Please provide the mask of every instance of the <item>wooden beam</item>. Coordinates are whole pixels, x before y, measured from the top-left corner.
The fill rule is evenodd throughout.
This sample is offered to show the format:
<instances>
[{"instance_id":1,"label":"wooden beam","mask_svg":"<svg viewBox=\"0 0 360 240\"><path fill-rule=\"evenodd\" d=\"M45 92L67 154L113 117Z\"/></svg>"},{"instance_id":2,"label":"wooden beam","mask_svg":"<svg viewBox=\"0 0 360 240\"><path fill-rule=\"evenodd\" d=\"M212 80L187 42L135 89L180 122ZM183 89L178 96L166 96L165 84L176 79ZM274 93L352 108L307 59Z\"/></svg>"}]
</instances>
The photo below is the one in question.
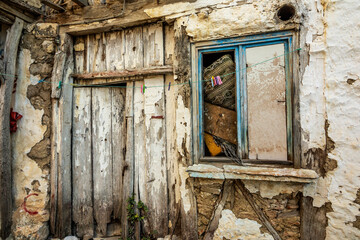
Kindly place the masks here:
<instances>
[{"instance_id":1,"label":"wooden beam","mask_svg":"<svg viewBox=\"0 0 360 240\"><path fill-rule=\"evenodd\" d=\"M228 197L232 191L233 181L225 180L223 189L216 203L216 205L212 214L211 219L206 229L206 234L205 232L204 240L209 240L213 239L214 235L215 232L218 227L220 218L221 217L221 213L224 208L227 201Z\"/></svg>"},{"instance_id":2,"label":"wooden beam","mask_svg":"<svg viewBox=\"0 0 360 240\"><path fill-rule=\"evenodd\" d=\"M7 17L2 15L0 15L0 22L5 24L12 25L13 21Z\"/></svg>"},{"instance_id":3,"label":"wooden beam","mask_svg":"<svg viewBox=\"0 0 360 240\"><path fill-rule=\"evenodd\" d=\"M11 20L12 24L14 22L16 17L13 15L0 9L0 15L1 15Z\"/></svg>"},{"instance_id":4,"label":"wooden beam","mask_svg":"<svg viewBox=\"0 0 360 240\"><path fill-rule=\"evenodd\" d=\"M42 3L55 10L60 12L64 12L66 10L58 4L56 4L49 0L41 0L41 4Z\"/></svg>"},{"instance_id":5,"label":"wooden beam","mask_svg":"<svg viewBox=\"0 0 360 240\"><path fill-rule=\"evenodd\" d=\"M20 8L26 11L36 15L44 15L45 13L40 9L32 6L28 4L23 0L7 0L7 2L10 2L19 8Z\"/></svg>"},{"instance_id":6,"label":"wooden beam","mask_svg":"<svg viewBox=\"0 0 360 240\"><path fill-rule=\"evenodd\" d=\"M83 6L88 6L88 1L86 0L71 0L80 6L85 7Z\"/></svg>"},{"instance_id":7,"label":"wooden beam","mask_svg":"<svg viewBox=\"0 0 360 240\"><path fill-rule=\"evenodd\" d=\"M239 188L238 189L249 203L259 218L260 220L270 233L273 236L274 240L281 240L281 238L277 231L275 230L267 216L266 216L262 210L256 203L252 195L249 190L245 187L244 183L240 179L235 181L235 185Z\"/></svg>"},{"instance_id":8,"label":"wooden beam","mask_svg":"<svg viewBox=\"0 0 360 240\"><path fill-rule=\"evenodd\" d=\"M30 23L34 21L35 19L32 18L24 14L17 10L16 10L3 2L0 1L0 9L1 9L12 14L21 19L25 21Z\"/></svg>"},{"instance_id":9,"label":"wooden beam","mask_svg":"<svg viewBox=\"0 0 360 240\"><path fill-rule=\"evenodd\" d=\"M173 73L173 67L168 65L164 65L166 66L159 66L146 68L136 69L132 69L124 70L116 72L104 72L92 73L78 74L74 74L71 76L77 79L85 79L89 80L94 79L103 79L127 77L136 76L155 75Z\"/></svg>"},{"instance_id":10,"label":"wooden beam","mask_svg":"<svg viewBox=\"0 0 360 240\"><path fill-rule=\"evenodd\" d=\"M0 238L5 239L8 237L11 231L12 207L12 190L11 186L12 181L11 166L12 165L10 130L10 114L11 100L15 77L16 71L16 63L19 43L22 32L24 26L24 22L17 18L7 34L4 51L4 61L2 65L0 62L0 72L7 74L0 80L2 84L0 87L0 197Z\"/></svg>"},{"instance_id":11,"label":"wooden beam","mask_svg":"<svg viewBox=\"0 0 360 240\"><path fill-rule=\"evenodd\" d=\"M113 18L105 20L101 20L94 22L94 19L84 20L80 21L61 24L60 33L67 33L74 36L83 35L88 35L88 34L104 32L119 30L130 27L144 24L149 23L157 22L161 20L161 18L151 18L142 10L138 10L134 11L130 11L122 16L117 18Z\"/></svg>"}]
</instances>

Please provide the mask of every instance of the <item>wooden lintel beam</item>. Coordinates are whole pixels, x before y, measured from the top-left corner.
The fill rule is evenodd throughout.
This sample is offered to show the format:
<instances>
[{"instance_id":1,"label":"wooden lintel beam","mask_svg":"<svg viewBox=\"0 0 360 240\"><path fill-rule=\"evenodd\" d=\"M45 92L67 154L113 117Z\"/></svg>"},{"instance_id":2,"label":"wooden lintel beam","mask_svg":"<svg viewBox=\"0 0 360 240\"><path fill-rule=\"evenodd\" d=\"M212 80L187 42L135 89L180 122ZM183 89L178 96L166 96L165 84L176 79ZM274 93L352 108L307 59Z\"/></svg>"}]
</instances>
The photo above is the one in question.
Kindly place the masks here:
<instances>
[{"instance_id":1,"label":"wooden lintel beam","mask_svg":"<svg viewBox=\"0 0 360 240\"><path fill-rule=\"evenodd\" d=\"M64 12L66 10L58 4L53 3L51 0L41 0L42 3L55 10L60 12Z\"/></svg>"},{"instance_id":2,"label":"wooden lintel beam","mask_svg":"<svg viewBox=\"0 0 360 240\"><path fill-rule=\"evenodd\" d=\"M86 0L71 0L80 6L84 7L82 6L88 6L88 1Z\"/></svg>"},{"instance_id":3,"label":"wooden lintel beam","mask_svg":"<svg viewBox=\"0 0 360 240\"><path fill-rule=\"evenodd\" d=\"M35 19L32 18L15 9L1 1L0 2L0 9L5 11L25 21L30 23L34 21Z\"/></svg>"},{"instance_id":4,"label":"wooden lintel beam","mask_svg":"<svg viewBox=\"0 0 360 240\"><path fill-rule=\"evenodd\" d=\"M157 75L173 73L173 67L168 65L164 65L166 66L160 66L148 68L136 69L130 70L126 70L115 72L106 72L90 73L78 74L74 74L71 76L77 79L85 79L89 80L94 79L115 78L127 77L136 76L153 75Z\"/></svg>"},{"instance_id":5,"label":"wooden lintel beam","mask_svg":"<svg viewBox=\"0 0 360 240\"><path fill-rule=\"evenodd\" d=\"M10 2L19 8L20 8L36 15L44 15L45 13L40 9L32 6L26 3L25 1L21 0L7 0Z\"/></svg>"},{"instance_id":6,"label":"wooden lintel beam","mask_svg":"<svg viewBox=\"0 0 360 240\"><path fill-rule=\"evenodd\" d=\"M6 24L10 25L14 22L12 20L5 16L1 15L0 16L0 22Z\"/></svg>"}]
</instances>

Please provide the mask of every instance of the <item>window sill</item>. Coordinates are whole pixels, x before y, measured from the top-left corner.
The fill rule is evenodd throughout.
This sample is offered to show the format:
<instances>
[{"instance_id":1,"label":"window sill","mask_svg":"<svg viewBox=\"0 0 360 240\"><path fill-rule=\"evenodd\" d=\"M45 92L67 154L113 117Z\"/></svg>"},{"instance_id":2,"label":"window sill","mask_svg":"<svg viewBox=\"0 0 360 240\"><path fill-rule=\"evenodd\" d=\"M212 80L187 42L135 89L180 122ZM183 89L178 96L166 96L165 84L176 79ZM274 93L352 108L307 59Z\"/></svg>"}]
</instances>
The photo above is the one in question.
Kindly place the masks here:
<instances>
[{"instance_id":1,"label":"window sill","mask_svg":"<svg viewBox=\"0 0 360 240\"><path fill-rule=\"evenodd\" d=\"M251 180L272 181L285 182L308 183L312 183L319 177L315 171L307 169L281 168L256 167L252 167L231 165L224 165L220 168L212 165L202 164L196 164L187 168L187 172L189 173L190 177L197 178L225 179L236 179Z\"/></svg>"}]
</instances>

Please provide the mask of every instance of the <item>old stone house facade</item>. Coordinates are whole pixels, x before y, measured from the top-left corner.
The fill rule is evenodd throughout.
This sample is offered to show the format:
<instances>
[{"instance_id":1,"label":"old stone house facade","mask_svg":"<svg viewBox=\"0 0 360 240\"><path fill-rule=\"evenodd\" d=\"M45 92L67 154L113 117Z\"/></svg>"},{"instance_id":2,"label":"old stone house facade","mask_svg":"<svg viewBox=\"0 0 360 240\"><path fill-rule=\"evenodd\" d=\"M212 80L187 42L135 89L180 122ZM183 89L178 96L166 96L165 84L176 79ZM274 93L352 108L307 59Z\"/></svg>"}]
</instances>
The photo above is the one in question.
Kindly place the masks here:
<instances>
[{"instance_id":1,"label":"old stone house facade","mask_svg":"<svg viewBox=\"0 0 360 240\"><path fill-rule=\"evenodd\" d=\"M122 1L112 0L10 0L0 2L0 113L0 238L5 239L42 239L74 236L84 239L100 238L149 239L360 239L359 145L360 120L360 49L357 45L360 39L360 2L353 0L193 0ZM131 196L134 204L143 203L149 211L140 205L129 212Z\"/></svg>"}]
</instances>

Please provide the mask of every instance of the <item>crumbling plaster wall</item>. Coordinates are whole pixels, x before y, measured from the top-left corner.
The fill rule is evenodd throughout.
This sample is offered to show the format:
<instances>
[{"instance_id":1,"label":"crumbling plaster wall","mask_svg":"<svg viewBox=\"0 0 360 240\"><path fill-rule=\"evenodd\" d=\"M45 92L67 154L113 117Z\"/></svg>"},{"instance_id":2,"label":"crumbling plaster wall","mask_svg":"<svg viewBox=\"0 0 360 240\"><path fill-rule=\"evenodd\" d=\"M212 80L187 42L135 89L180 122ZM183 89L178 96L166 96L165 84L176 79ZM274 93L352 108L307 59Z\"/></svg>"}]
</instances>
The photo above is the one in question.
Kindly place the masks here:
<instances>
[{"instance_id":1,"label":"crumbling plaster wall","mask_svg":"<svg viewBox=\"0 0 360 240\"><path fill-rule=\"evenodd\" d=\"M246 186L251 192L260 195L266 202L286 193L293 197L301 192L312 201L314 211L318 208L325 219L324 234L318 237L329 239L356 239L360 238L359 225L360 219L358 205L360 200L357 181L359 166L356 160L359 152L359 141L356 135L359 129L358 118L359 94L357 94L359 81L359 48L355 46L359 38L358 24L360 2L354 1L305 0L301 1L264 1L248 0L238 1L216 0L210 2L198 0L194 2L181 2L144 10L151 17L165 17L168 21L175 20L175 26L185 29L187 35L194 41L199 41L281 30L300 30L297 44L301 48L298 72L300 87L300 109L302 148L302 167L314 169L319 173L320 177L317 183L300 186L288 184L284 191L283 184L266 182L260 183L246 181ZM197 199L199 235L203 232L211 216L209 206L213 205L216 198L215 192L220 192L220 186L211 193L201 189L205 187L195 181L195 195ZM297 13L293 21L281 22L275 17L277 9L284 3L290 3L296 7ZM216 236L230 238L218 233L227 231L221 221ZM292 236L282 236L286 239L299 239L298 231ZM245 222L241 222L243 228L254 227L254 221L244 226ZM259 234L253 238L261 239L265 237L261 231L255 231ZM223 218L234 218L227 209ZM271 219L277 218L280 214L276 213ZM244 219L235 211L235 216ZM235 233L230 239L236 239ZM286 202L292 200L287 197Z\"/></svg>"},{"instance_id":2,"label":"crumbling plaster wall","mask_svg":"<svg viewBox=\"0 0 360 240\"><path fill-rule=\"evenodd\" d=\"M17 239L46 239L49 233L47 221L49 220L49 211L48 202L49 198L50 150L51 124L51 90L49 81L49 77L51 76L55 46L55 38L57 35L57 27L53 24L40 24L28 25L23 34L19 50L17 72L18 77L16 91L14 94L13 109L24 116L18 123L18 129L12 136L13 174L13 193L15 205L12 230L13 237ZM43 82L39 82L42 78Z\"/></svg>"},{"instance_id":3,"label":"crumbling plaster wall","mask_svg":"<svg viewBox=\"0 0 360 240\"><path fill-rule=\"evenodd\" d=\"M163 16L167 21L175 21L175 48L184 55L184 59L173 59L176 71L175 80L185 82L190 76L188 42L182 38L184 33L194 41L215 39L281 30L300 30L298 46L302 48L300 55L299 71L303 166L317 170L321 177L316 184L302 185L287 183L244 181L246 186L271 220L275 228L284 239L300 239L300 224L299 200L301 193L312 200L313 207L317 209L326 208L325 214L327 218L326 239L359 239L360 216L359 212L360 194L357 183L359 168L355 157L359 155L359 141L357 135L360 125L355 119L359 119L359 82L360 68L359 49L356 44L360 38L359 19L360 2L353 0L334 1L326 0L283 0L279 1L243 0L232 1L228 0L198 1L180 2L144 10L151 17ZM44 62L41 55L35 56L38 49L23 47L20 52L18 72L19 76L14 109L25 116L20 122L18 132L13 135L14 165L14 192L17 209L14 215L14 235L19 236L30 236L41 238L47 234L49 174L47 152L41 157L35 158L28 155L35 145L47 139L50 133L46 115L48 101L46 97L38 97L48 91L46 84L36 82L51 73L51 57ZM191 163L190 154L191 118L190 95L186 86L176 91L176 146L179 164L180 187L176 186L177 191L177 202L181 202L184 216L192 211L195 199L198 210L198 223L199 236L203 233L211 217L212 205L222 189L223 182L216 180L190 179L185 168ZM219 227L215 232L215 239L237 239L245 234L239 228L249 231L246 239L273 239L238 192L234 188L232 195L233 202L229 199L220 219ZM298 11L293 21L281 22L275 17L277 9L283 4L291 2ZM50 27L40 24L27 31L43 41L36 46L53 55L52 44L43 43L54 40L51 32L49 38L36 35L35 30ZM32 193L40 194L27 199L32 210L39 212L36 216L25 212L22 205L26 196ZM50 145L42 142L43 150ZM35 94L29 94L29 89L34 89ZM40 237L38 229L42 229L43 233Z\"/></svg>"}]
</instances>

